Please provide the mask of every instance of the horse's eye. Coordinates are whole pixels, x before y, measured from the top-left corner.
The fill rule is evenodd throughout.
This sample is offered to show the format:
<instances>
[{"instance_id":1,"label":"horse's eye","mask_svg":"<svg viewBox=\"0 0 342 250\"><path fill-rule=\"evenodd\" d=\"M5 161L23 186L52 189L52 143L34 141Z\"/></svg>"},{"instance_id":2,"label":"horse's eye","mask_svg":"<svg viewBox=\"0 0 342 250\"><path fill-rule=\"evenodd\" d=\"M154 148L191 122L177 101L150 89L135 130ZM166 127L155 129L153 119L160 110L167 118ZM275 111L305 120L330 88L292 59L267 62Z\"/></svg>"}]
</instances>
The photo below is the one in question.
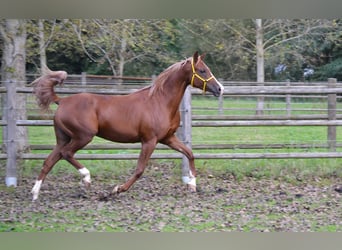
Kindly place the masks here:
<instances>
[{"instance_id":1,"label":"horse's eye","mask_svg":"<svg viewBox=\"0 0 342 250\"><path fill-rule=\"evenodd\" d=\"M203 69L201 69L198 71L202 74L206 73L207 72Z\"/></svg>"}]
</instances>

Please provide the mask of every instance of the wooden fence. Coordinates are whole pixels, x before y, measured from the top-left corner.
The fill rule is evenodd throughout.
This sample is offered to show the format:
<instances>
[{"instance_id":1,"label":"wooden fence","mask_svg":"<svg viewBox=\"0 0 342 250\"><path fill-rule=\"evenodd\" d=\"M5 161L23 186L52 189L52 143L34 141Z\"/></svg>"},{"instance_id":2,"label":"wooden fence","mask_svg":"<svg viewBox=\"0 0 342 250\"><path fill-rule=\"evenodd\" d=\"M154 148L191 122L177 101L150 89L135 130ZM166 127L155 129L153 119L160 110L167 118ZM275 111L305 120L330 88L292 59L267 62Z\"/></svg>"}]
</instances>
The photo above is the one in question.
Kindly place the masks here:
<instances>
[{"instance_id":1,"label":"wooden fence","mask_svg":"<svg viewBox=\"0 0 342 250\"><path fill-rule=\"evenodd\" d=\"M195 158L200 159L270 159L293 158L342 158L342 152L337 152L336 148L340 146L336 141L336 127L342 125L341 116L336 112L337 100L337 95L342 94L342 85L338 84L335 79L330 78L327 83L304 84L290 83L263 83L262 85L254 83L246 83L242 84L229 82L224 82L225 88L224 95L218 102L217 115L192 115L191 99L191 95L200 95L201 91L188 88L183 99L180 109L182 118L181 126L178 132L179 137L189 147L194 149ZM234 148L257 148L261 145L238 145L234 144L200 145L192 145L192 127L234 127L237 126L327 126L327 144L328 152L320 152L308 153L304 152L286 153L228 153L223 151ZM18 93L32 94L32 87L16 87L15 83L7 82L0 90L7 98L7 111L3 116L0 124L7 133L7 139L3 142L6 146L6 152L0 154L0 160L6 160L6 184L16 185L17 169L16 163L18 159L45 159L48 154L34 153L18 153L16 149L16 127L21 126L52 126L52 120L43 120L33 117L27 120L16 120L15 100ZM286 114L277 116L267 115L238 116L224 115L224 99L235 96L241 96L250 97L254 96L286 97ZM94 86L100 81L94 76L90 76L91 81L83 74L80 80L69 80L63 88L56 88L56 92L61 95L67 95L82 92L90 92L102 94L128 94L141 87L141 83L150 84L151 78L129 78L130 84L124 84L120 81L109 87L103 85L103 81L111 81L111 77L101 78L101 86ZM326 115L291 115L291 97L296 96L311 96L327 97L327 110ZM75 158L84 160L103 159L138 159L138 153L123 154L77 154ZM183 175L188 172L187 160L180 153L163 153L157 152L152 155L151 159L174 159L183 158ZM140 144L111 144L102 145L88 145L88 149L140 149ZM196 149L209 149L220 149L222 153L196 153ZM31 150L52 149L53 145L32 145ZM286 147L286 145L273 144L270 148ZM158 145L158 149L166 148Z\"/></svg>"}]
</instances>

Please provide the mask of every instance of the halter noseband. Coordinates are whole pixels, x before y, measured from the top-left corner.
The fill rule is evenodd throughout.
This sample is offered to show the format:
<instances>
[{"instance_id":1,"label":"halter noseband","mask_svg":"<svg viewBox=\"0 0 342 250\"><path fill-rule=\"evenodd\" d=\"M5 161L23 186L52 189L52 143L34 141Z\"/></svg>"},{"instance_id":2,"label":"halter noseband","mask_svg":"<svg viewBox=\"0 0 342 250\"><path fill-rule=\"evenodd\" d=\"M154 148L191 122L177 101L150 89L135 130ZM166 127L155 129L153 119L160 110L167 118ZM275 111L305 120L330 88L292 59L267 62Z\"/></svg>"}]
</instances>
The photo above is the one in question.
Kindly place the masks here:
<instances>
[{"instance_id":1,"label":"halter noseband","mask_svg":"<svg viewBox=\"0 0 342 250\"><path fill-rule=\"evenodd\" d=\"M194 65L194 62L193 57L191 63L192 69L192 73L193 73L191 81L191 85L193 88L194 84L194 81L195 77L196 77L202 81L203 81L203 93L205 93L205 90L207 82L214 78L213 74L212 76L206 79L205 79L198 74L196 73Z\"/></svg>"}]
</instances>

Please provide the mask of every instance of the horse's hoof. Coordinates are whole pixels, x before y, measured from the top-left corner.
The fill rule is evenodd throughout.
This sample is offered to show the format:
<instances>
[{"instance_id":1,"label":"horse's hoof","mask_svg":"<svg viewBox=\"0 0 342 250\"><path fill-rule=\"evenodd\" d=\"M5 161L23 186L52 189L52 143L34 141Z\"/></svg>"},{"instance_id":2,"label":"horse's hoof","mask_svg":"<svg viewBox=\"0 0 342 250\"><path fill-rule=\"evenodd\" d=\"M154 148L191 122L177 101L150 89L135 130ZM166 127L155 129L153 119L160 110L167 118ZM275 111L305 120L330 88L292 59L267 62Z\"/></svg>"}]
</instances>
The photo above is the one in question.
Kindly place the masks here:
<instances>
[{"instance_id":1,"label":"horse's hoof","mask_svg":"<svg viewBox=\"0 0 342 250\"><path fill-rule=\"evenodd\" d=\"M189 184L187 184L187 187L190 192L195 193L196 193L197 189L196 191L196 186Z\"/></svg>"},{"instance_id":2,"label":"horse's hoof","mask_svg":"<svg viewBox=\"0 0 342 250\"><path fill-rule=\"evenodd\" d=\"M121 186L117 185L113 188L112 193L113 194L119 194L120 192L120 187Z\"/></svg>"},{"instance_id":3,"label":"horse's hoof","mask_svg":"<svg viewBox=\"0 0 342 250\"><path fill-rule=\"evenodd\" d=\"M83 178L80 182L80 187L85 189L88 190L89 190L91 186L91 182L85 181Z\"/></svg>"},{"instance_id":4,"label":"horse's hoof","mask_svg":"<svg viewBox=\"0 0 342 250\"><path fill-rule=\"evenodd\" d=\"M84 181L84 185L86 189L90 189L91 185L91 183L86 181Z\"/></svg>"}]
</instances>

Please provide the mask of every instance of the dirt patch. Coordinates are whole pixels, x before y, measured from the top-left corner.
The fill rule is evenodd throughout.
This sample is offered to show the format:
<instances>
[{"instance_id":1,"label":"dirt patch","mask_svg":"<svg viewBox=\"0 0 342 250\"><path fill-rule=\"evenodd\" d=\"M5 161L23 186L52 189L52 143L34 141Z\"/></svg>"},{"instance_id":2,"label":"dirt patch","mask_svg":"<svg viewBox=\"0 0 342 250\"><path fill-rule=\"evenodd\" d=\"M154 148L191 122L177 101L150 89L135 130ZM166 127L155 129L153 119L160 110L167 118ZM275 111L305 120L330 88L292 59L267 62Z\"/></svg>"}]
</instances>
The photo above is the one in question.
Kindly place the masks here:
<instances>
[{"instance_id":1,"label":"dirt patch","mask_svg":"<svg viewBox=\"0 0 342 250\"><path fill-rule=\"evenodd\" d=\"M7 188L2 186L0 192L0 231L299 231L303 232L312 231L342 231L341 181L337 178L313 180L303 180L292 183L275 180L248 178L238 181L231 176L222 175L218 176L208 175L199 173L198 184L200 190L196 193L189 193L178 177L172 174L174 166L169 165L158 168L152 168L145 173L128 192L115 196L108 195L110 191L119 179L111 179L98 176L93 179L92 188L88 191L83 190L79 184L80 177L77 173L64 176L50 175L42 187L39 200L35 202L31 202L32 197L30 191L34 183L34 178L23 178L18 188ZM119 176L121 180L130 176Z\"/></svg>"}]
</instances>

